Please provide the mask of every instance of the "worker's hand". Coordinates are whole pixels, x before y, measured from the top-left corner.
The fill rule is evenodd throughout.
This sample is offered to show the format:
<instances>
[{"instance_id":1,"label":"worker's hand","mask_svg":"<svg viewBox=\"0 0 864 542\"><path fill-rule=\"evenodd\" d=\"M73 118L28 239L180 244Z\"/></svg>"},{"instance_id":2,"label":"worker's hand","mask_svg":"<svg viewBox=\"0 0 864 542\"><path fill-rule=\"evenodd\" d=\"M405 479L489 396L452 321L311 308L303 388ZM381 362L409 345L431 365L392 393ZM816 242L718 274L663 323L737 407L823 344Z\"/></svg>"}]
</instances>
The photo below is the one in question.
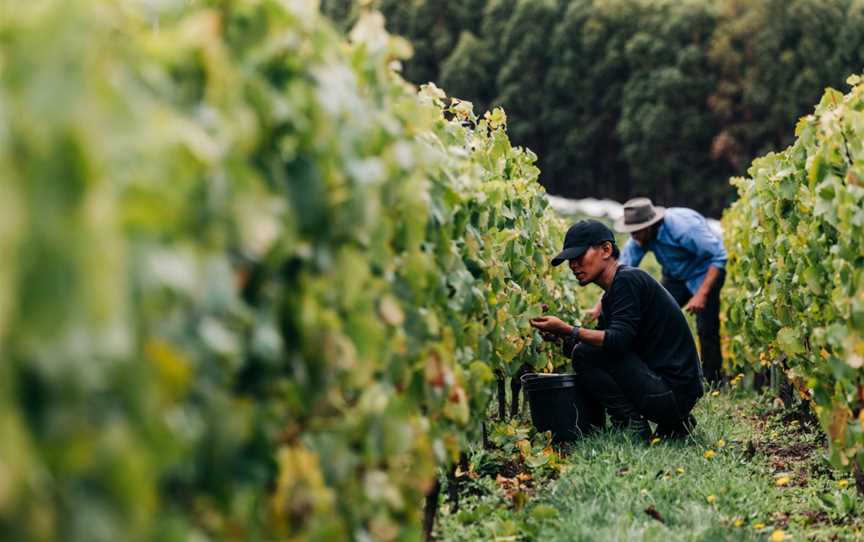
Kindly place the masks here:
<instances>
[{"instance_id":1,"label":"worker's hand","mask_svg":"<svg viewBox=\"0 0 864 542\"><path fill-rule=\"evenodd\" d=\"M598 319L602 311L602 306L599 302L598 304L591 308L585 311L585 321L590 322Z\"/></svg>"},{"instance_id":2,"label":"worker's hand","mask_svg":"<svg viewBox=\"0 0 864 542\"><path fill-rule=\"evenodd\" d=\"M698 292L694 294L687 304L685 305L684 310L692 314L700 313L705 310L707 302L707 296Z\"/></svg>"},{"instance_id":3,"label":"worker's hand","mask_svg":"<svg viewBox=\"0 0 864 542\"><path fill-rule=\"evenodd\" d=\"M560 336L568 334L572 328L571 326L555 316L541 316L530 320L530 324L539 331Z\"/></svg>"}]
</instances>

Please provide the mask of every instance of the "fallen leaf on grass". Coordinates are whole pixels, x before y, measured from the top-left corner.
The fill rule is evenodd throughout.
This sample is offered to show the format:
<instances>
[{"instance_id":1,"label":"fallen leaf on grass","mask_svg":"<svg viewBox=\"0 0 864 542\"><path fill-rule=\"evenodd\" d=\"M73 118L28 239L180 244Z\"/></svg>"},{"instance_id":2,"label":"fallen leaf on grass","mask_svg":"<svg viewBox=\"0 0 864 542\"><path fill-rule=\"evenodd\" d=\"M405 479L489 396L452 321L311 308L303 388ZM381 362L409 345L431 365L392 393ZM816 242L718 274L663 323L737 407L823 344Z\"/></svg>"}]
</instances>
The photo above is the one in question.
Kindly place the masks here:
<instances>
[{"instance_id":1,"label":"fallen leaf on grass","mask_svg":"<svg viewBox=\"0 0 864 542\"><path fill-rule=\"evenodd\" d=\"M507 489L514 485L518 485L518 481L516 479L510 478L505 477L500 474L496 475L496 482L503 488Z\"/></svg>"},{"instance_id":2,"label":"fallen leaf on grass","mask_svg":"<svg viewBox=\"0 0 864 542\"><path fill-rule=\"evenodd\" d=\"M651 505L644 509L645 513L654 519L660 522L665 524L665 521L661 514L657 511L654 505Z\"/></svg>"},{"instance_id":3,"label":"fallen leaf on grass","mask_svg":"<svg viewBox=\"0 0 864 542\"><path fill-rule=\"evenodd\" d=\"M458 478L468 477L469 478L475 480L479 479L480 476L473 470L474 466L473 463L467 472L463 470L458 465L455 472L455 477Z\"/></svg>"},{"instance_id":4,"label":"fallen leaf on grass","mask_svg":"<svg viewBox=\"0 0 864 542\"><path fill-rule=\"evenodd\" d=\"M497 474L496 481L511 500L516 510L521 510L531 497L526 491L526 487L521 485L521 481L525 480L525 476L530 476L523 473L513 478L508 478Z\"/></svg>"}]
</instances>

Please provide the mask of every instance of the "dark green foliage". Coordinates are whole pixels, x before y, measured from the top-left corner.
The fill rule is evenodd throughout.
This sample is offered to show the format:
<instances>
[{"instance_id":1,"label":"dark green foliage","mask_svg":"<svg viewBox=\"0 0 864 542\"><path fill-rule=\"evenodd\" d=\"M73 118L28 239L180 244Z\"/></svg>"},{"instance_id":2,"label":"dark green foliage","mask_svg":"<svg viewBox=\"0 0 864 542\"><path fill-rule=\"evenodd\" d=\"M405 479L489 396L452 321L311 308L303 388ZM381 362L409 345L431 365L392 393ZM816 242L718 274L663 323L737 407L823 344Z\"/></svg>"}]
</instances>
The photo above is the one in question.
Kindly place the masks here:
<instances>
[{"instance_id":1,"label":"dark green foliage","mask_svg":"<svg viewBox=\"0 0 864 542\"><path fill-rule=\"evenodd\" d=\"M580 0L570 4L554 30L551 48L556 53L545 81L547 96L546 119L555 138L551 152L543 158L544 171L556 172L553 180L546 179L553 193L577 193L603 195L626 188L628 174L626 166L621 159L620 145L615 134L620 115L623 85L627 72L626 59L621 55L626 37L634 33L636 20L634 6L621 3L614 9L603 11L597 9L588 1Z\"/></svg>"},{"instance_id":2,"label":"dark green foliage","mask_svg":"<svg viewBox=\"0 0 864 542\"><path fill-rule=\"evenodd\" d=\"M337 27L347 31L356 22L357 12L356 5L354 0L320 0L320 12L325 15L335 22Z\"/></svg>"},{"instance_id":3,"label":"dark green foliage","mask_svg":"<svg viewBox=\"0 0 864 542\"><path fill-rule=\"evenodd\" d=\"M476 111L484 111L489 109L494 97L495 85L495 64L496 56L488 47L487 43L469 31L464 31L460 37L458 44L451 55L446 59L442 66L440 79L441 85L453 95L472 102Z\"/></svg>"},{"instance_id":4,"label":"dark green foliage","mask_svg":"<svg viewBox=\"0 0 864 542\"><path fill-rule=\"evenodd\" d=\"M609 197L620 199L644 193L667 205L685 204L715 215L732 199L729 175L740 175L755 156L790 145L790 128L798 117L807 114L826 86L841 86L847 75L864 70L864 6L853 0L685 0L544 0L540 1L480 0L453 3L443 0L379 0L391 30L412 40L416 55L403 67L406 77L415 83L438 82L448 93L474 102L478 111L499 105L507 109L513 141L537 151L544 184L551 192L576 197ZM347 0L322 0L330 16L351 18Z\"/></svg>"},{"instance_id":5,"label":"dark green foliage","mask_svg":"<svg viewBox=\"0 0 864 542\"><path fill-rule=\"evenodd\" d=\"M627 64L628 77L623 85L621 99L621 115L616 128L616 135L621 146L620 155L628 166L630 186L619 187L619 199L627 198L628 193L651 194L668 205L686 204L703 209L723 208L729 171L718 162L712 162L708 153L717 125L705 105L705 96L712 91L716 78L708 62L706 50L715 22L705 2L668 1L648 4L638 12L636 33L626 36L622 55Z\"/></svg>"},{"instance_id":6,"label":"dark green foliage","mask_svg":"<svg viewBox=\"0 0 864 542\"><path fill-rule=\"evenodd\" d=\"M549 34L546 30L554 25L559 10L557 0L518 0L505 26L501 28L501 44L496 50L500 56L499 69L496 80L497 96L494 103L508 103L510 117L519 121L510 124L511 137L518 143L535 142L533 149L540 157L547 155L546 147L555 140L546 128L543 117L547 99L538 82L543 81L551 59Z\"/></svg>"},{"instance_id":7,"label":"dark green foliage","mask_svg":"<svg viewBox=\"0 0 864 542\"><path fill-rule=\"evenodd\" d=\"M447 0L381 0L379 7L388 20L388 31L408 37L414 46L414 57L406 64L404 74L409 80L419 84L440 80L441 63L455 50L463 30L471 31L476 26L480 11L474 11L472 4L478 4L477 0L464 4Z\"/></svg>"},{"instance_id":8,"label":"dark green foliage","mask_svg":"<svg viewBox=\"0 0 864 542\"><path fill-rule=\"evenodd\" d=\"M812 106L826 87L841 87L849 73L860 73L864 67L864 18L861 3L850 0L770 0L754 3L737 0L727 0L721 4L718 27L711 42L711 64L721 80L707 102L723 128L714 150L715 157L725 160L739 173L758 155L782 148L792 143L790 128L800 116L812 111Z\"/></svg>"}]
</instances>

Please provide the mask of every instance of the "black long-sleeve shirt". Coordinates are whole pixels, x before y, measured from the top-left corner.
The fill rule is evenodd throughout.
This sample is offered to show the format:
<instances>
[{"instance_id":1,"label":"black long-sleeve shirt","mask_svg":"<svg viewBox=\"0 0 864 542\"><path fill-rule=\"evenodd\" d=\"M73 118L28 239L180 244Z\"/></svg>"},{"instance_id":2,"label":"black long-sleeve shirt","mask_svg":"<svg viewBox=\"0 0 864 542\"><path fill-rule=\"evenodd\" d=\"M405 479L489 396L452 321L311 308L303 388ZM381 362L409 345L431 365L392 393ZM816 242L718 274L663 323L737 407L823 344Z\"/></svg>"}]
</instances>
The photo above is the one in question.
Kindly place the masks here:
<instances>
[{"instance_id":1,"label":"black long-sleeve shirt","mask_svg":"<svg viewBox=\"0 0 864 542\"><path fill-rule=\"evenodd\" d=\"M663 378L673 389L701 394L702 369L695 343L686 318L671 294L647 273L637 268L620 265L611 285L602 298L602 313L597 328L605 330L603 345L599 348L605 353L605 358L612 362L625 352L634 351L649 368Z\"/></svg>"}]
</instances>

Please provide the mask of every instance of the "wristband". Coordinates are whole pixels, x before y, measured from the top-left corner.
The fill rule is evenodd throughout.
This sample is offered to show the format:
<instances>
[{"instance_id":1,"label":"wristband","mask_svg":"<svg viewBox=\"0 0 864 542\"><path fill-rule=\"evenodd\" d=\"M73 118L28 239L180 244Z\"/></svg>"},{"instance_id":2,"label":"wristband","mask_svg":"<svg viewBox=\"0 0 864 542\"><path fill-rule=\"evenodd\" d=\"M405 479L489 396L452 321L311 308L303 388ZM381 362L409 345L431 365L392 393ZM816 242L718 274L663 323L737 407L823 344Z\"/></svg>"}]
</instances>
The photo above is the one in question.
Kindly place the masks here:
<instances>
[{"instance_id":1,"label":"wristband","mask_svg":"<svg viewBox=\"0 0 864 542\"><path fill-rule=\"evenodd\" d=\"M580 342L578 335L580 327L578 326L574 326L570 333L565 336L562 347L565 356L572 360L574 354L577 346L581 343Z\"/></svg>"}]
</instances>

